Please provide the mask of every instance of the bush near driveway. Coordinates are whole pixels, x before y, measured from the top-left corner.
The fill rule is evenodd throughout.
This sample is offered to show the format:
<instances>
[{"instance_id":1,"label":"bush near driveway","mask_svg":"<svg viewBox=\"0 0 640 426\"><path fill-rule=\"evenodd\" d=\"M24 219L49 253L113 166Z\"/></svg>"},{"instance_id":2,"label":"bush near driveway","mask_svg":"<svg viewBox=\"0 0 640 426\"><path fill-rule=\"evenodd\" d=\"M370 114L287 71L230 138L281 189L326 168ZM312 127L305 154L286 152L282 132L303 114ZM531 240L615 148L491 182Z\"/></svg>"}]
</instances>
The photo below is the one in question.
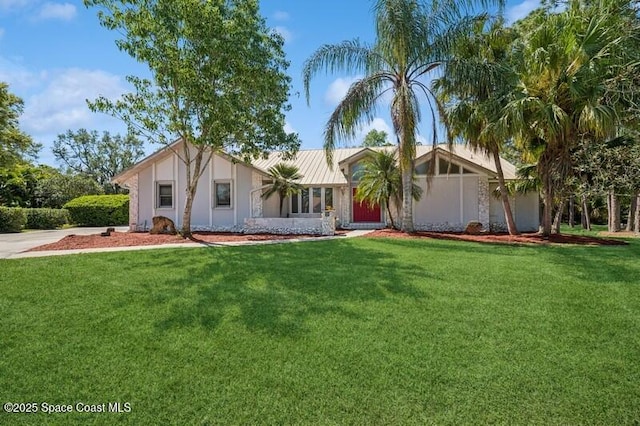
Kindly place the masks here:
<instances>
[{"instance_id":1,"label":"bush near driveway","mask_svg":"<svg viewBox=\"0 0 640 426\"><path fill-rule=\"evenodd\" d=\"M27 221L27 217L24 209L20 208L6 207L0 207L0 233L16 232L20 232L24 227Z\"/></svg>"},{"instance_id":2,"label":"bush near driveway","mask_svg":"<svg viewBox=\"0 0 640 426\"><path fill-rule=\"evenodd\" d=\"M71 221L75 224L83 226L106 226L125 225L128 223L129 207L129 195L98 195L82 196L74 199L64 205L64 208L68 210L71 217Z\"/></svg>"},{"instance_id":3,"label":"bush near driveway","mask_svg":"<svg viewBox=\"0 0 640 426\"><path fill-rule=\"evenodd\" d=\"M26 228L31 229L55 229L70 222L69 210L63 209L35 208L32 209L24 209L26 214Z\"/></svg>"}]
</instances>

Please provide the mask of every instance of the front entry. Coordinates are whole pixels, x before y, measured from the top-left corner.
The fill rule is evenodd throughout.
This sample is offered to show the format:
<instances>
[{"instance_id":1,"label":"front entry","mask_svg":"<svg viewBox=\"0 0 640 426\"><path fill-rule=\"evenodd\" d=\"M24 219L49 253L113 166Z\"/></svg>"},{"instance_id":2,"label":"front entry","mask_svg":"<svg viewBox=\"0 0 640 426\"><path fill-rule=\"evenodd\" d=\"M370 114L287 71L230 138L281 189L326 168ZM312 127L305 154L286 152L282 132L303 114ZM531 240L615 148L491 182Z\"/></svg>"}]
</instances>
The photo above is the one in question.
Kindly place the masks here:
<instances>
[{"instance_id":1,"label":"front entry","mask_svg":"<svg viewBox=\"0 0 640 426\"><path fill-rule=\"evenodd\" d=\"M377 223L381 222L381 210L379 204L372 206L366 202L361 203L356 201L355 196L356 192L356 188L353 188L352 193L352 199L353 223L364 222L370 222Z\"/></svg>"}]
</instances>

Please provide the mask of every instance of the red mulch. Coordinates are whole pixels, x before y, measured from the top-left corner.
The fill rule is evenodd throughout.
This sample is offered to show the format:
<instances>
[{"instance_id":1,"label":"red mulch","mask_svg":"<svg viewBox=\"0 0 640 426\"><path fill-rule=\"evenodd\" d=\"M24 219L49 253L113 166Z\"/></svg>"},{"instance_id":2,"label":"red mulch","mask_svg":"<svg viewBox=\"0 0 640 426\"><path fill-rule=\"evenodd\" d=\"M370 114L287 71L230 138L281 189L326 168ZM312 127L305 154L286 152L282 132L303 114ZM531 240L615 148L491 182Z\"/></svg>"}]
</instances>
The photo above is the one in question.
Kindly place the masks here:
<instances>
[{"instance_id":1,"label":"red mulch","mask_svg":"<svg viewBox=\"0 0 640 426\"><path fill-rule=\"evenodd\" d=\"M30 251L66 250L73 249L100 248L155 245L166 244L179 244L193 242L215 243L220 242L255 241L283 240L303 238L313 238L318 236L312 235L283 235L261 234L254 234L199 232L193 232L193 239L184 239L177 235L162 234L158 235L152 235L148 233L138 232L112 232L110 236L104 237L98 234L90 235L70 235L66 236L57 242L39 246L29 250Z\"/></svg>"},{"instance_id":2,"label":"red mulch","mask_svg":"<svg viewBox=\"0 0 640 426\"><path fill-rule=\"evenodd\" d=\"M516 236L512 236L508 234L500 234L492 233L476 235L470 235L459 233L424 232L422 231L409 234L396 230L385 229L383 230L378 230L366 235L366 237L373 238L409 238L416 239L425 238L468 241L487 243L518 244L567 244L590 245L627 245L628 243L622 240L595 237L561 234L559 235L555 234L551 235L549 239L545 239L536 233L526 233Z\"/></svg>"}]
</instances>

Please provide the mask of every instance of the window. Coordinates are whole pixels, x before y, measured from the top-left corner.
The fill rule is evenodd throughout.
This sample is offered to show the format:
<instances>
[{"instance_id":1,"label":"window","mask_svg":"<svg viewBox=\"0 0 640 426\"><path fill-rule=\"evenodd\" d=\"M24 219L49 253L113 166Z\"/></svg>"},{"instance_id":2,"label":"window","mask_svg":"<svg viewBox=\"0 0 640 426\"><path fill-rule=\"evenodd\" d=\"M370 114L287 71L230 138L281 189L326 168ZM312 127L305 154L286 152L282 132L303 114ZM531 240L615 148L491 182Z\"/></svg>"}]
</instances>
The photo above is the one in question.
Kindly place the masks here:
<instances>
[{"instance_id":1,"label":"window","mask_svg":"<svg viewBox=\"0 0 640 426\"><path fill-rule=\"evenodd\" d=\"M439 161L439 173L440 175L449 174L459 174L460 172L460 168L457 164L448 162L444 159L440 158Z\"/></svg>"},{"instance_id":2,"label":"window","mask_svg":"<svg viewBox=\"0 0 640 426\"><path fill-rule=\"evenodd\" d=\"M429 161L426 161L415 166L415 173L418 175L426 175L428 174L429 166Z\"/></svg>"},{"instance_id":3,"label":"window","mask_svg":"<svg viewBox=\"0 0 640 426\"><path fill-rule=\"evenodd\" d=\"M169 209L173 208L173 183L169 182L158 182L157 187L156 204L157 208L165 208Z\"/></svg>"},{"instance_id":4,"label":"window","mask_svg":"<svg viewBox=\"0 0 640 426\"><path fill-rule=\"evenodd\" d=\"M300 213L309 213L309 189L304 188L301 193L302 201L301 205L302 205Z\"/></svg>"},{"instance_id":5,"label":"window","mask_svg":"<svg viewBox=\"0 0 640 426\"><path fill-rule=\"evenodd\" d=\"M362 163L357 163L352 165L351 166L351 175L352 181L359 181L360 177L363 172L364 167Z\"/></svg>"},{"instance_id":6,"label":"window","mask_svg":"<svg viewBox=\"0 0 640 426\"><path fill-rule=\"evenodd\" d=\"M329 209L334 208L333 199L333 188L325 188L325 209Z\"/></svg>"},{"instance_id":7,"label":"window","mask_svg":"<svg viewBox=\"0 0 640 426\"><path fill-rule=\"evenodd\" d=\"M322 211L322 202L321 198L322 192L321 188L313 188L312 192L313 196L313 213L321 213Z\"/></svg>"},{"instance_id":8,"label":"window","mask_svg":"<svg viewBox=\"0 0 640 426\"><path fill-rule=\"evenodd\" d=\"M219 208L231 208L232 205L231 200L231 181L214 181L214 207Z\"/></svg>"},{"instance_id":9,"label":"window","mask_svg":"<svg viewBox=\"0 0 640 426\"><path fill-rule=\"evenodd\" d=\"M322 211L331 208L335 208L333 196L333 188L326 188L317 187L313 188L305 188L298 194L291 195L291 213L295 214L322 213Z\"/></svg>"},{"instance_id":10,"label":"window","mask_svg":"<svg viewBox=\"0 0 640 426\"><path fill-rule=\"evenodd\" d=\"M293 194L291 197L291 212L294 213L300 213L299 208L299 194Z\"/></svg>"}]
</instances>

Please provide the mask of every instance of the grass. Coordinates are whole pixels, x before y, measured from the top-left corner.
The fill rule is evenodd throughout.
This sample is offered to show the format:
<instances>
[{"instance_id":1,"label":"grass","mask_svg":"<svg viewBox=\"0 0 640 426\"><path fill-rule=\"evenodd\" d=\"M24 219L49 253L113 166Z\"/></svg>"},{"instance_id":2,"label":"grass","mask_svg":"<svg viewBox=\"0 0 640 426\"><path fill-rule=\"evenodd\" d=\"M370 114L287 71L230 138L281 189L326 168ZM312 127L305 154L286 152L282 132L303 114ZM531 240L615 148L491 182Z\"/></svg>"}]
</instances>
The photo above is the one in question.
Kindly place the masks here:
<instances>
[{"instance_id":1,"label":"grass","mask_svg":"<svg viewBox=\"0 0 640 426\"><path fill-rule=\"evenodd\" d=\"M130 402L130 413L0 414L0 424L561 424L638 424L640 417L640 246L636 239L625 247L547 247L484 245L450 241L359 239L265 246L128 252L0 261L0 401L60 404Z\"/></svg>"}]
</instances>

